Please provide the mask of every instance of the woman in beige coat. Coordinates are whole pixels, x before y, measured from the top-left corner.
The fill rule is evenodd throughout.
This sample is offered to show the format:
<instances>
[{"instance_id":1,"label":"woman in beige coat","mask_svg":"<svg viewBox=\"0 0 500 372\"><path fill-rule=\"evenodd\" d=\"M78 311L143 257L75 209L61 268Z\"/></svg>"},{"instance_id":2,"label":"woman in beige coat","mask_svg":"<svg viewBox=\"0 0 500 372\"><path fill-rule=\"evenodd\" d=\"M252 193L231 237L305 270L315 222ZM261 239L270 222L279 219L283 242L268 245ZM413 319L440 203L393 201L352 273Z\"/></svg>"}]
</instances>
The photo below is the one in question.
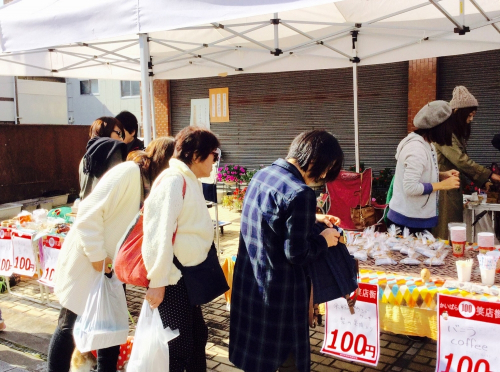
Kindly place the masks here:
<instances>
[{"instance_id":1,"label":"woman in beige coat","mask_svg":"<svg viewBox=\"0 0 500 372\"><path fill-rule=\"evenodd\" d=\"M164 169L168 167L168 162L174 151L174 139L167 137L161 137L152 142L145 151L131 153L132 160L115 166L105 174L90 194L80 204L77 218L62 246L55 273L55 292L61 305L61 309L57 326L50 342L48 356L48 372L68 372L70 368L70 360L75 347L73 331L77 316L83 313L87 299L90 294L92 284L99 275L103 275L103 265L107 274L110 272L117 244L138 212L140 207L142 192L146 196L149 186ZM97 351L97 372L115 372L119 353L119 345Z\"/></svg>"},{"instance_id":2,"label":"woman in beige coat","mask_svg":"<svg viewBox=\"0 0 500 372\"><path fill-rule=\"evenodd\" d=\"M444 172L453 169L460 171L462 185L464 180L463 174L474 182L478 187L482 187L489 180L500 182L500 176L492 173L489 169L473 161L467 154L466 145L471 133L471 124L478 108L478 102L474 96L463 86L457 86L453 91L453 97L450 104L457 119L451 146L444 146L434 143L438 157L439 171ZM448 223L453 222L463 222L463 191L461 186L460 189L455 189L439 192L439 207L438 224L433 230L434 236L444 239L448 239Z\"/></svg>"}]
</instances>

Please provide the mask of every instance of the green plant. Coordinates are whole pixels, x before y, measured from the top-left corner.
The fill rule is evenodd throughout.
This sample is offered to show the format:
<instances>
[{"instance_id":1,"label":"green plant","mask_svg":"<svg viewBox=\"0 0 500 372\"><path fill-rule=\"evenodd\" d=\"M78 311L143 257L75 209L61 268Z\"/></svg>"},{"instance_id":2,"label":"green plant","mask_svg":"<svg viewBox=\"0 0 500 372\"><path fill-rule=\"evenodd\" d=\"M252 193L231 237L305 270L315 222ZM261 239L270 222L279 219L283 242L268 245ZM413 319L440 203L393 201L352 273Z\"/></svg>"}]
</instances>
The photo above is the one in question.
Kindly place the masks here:
<instances>
[{"instance_id":1,"label":"green plant","mask_svg":"<svg viewBox=\"0 0 500 372\"><path fill-rule=\"evenodd\" d=\"M241 177L242 181L243 182L248 184L256 173L260 170L264 168L265 166L261 164L258 169L247 169L245 174Z\"/></svg>"}]
</instances>

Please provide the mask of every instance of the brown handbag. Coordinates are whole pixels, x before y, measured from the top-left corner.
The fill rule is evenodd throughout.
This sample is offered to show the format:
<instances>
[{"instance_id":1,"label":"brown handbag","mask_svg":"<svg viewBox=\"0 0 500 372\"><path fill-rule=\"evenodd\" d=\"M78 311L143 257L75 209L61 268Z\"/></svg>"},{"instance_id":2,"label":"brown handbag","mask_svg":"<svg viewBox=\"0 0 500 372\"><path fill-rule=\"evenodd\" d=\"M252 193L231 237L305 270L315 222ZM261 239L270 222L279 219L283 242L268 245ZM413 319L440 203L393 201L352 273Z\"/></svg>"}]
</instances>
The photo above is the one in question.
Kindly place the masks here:
<instances>
[{"instance_id":1,"label":"brown handbag","mask_svg":"<svg viewBox=\"0 0 500 372\"><path fill-rule=\"evenodd\" d=\"M357 229L363 229L370 226L375 225L377 221L375 214L375 208L370 204L365 205L361 207L361 199L362 191L361 193L362 183L362 178L363 176L361 172L360 177L360 203L355 207L350 209L350 213L351 219Z\"/></svg>"}]
</instances>

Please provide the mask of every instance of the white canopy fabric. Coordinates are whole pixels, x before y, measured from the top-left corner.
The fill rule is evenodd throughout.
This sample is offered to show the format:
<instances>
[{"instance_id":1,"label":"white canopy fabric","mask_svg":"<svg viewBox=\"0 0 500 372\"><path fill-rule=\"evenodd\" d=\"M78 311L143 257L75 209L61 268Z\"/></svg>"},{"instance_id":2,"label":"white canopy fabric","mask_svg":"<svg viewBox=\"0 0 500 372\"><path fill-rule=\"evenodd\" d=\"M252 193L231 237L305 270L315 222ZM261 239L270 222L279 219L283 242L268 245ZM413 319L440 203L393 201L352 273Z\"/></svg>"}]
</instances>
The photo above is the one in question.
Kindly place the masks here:
<instances>
[{"instance_id":1,"label":"white canopy fabric","mask_svg":"<svg viewBox=\"0 0 500 372\"><path fill-rule=\"evenodd\" d=\"M338 1L308 0L83 0L18 0L0 8L0 75L47 76L136 80L141 78L139 39L137 33L148 33L150 54L152 58L154 78L175 79L231 74L272 72L350 67L353 54L352 31L357 31L357 53L360 65L374 64L483 51L500 48L500 0L463 0L464 12L460 13L461 0L348 0ZM465 30L465 25L471 30L462 35L454 32L455 28ZM270 20L280 19L276 25Z\"/></svg>"}]
</instances>

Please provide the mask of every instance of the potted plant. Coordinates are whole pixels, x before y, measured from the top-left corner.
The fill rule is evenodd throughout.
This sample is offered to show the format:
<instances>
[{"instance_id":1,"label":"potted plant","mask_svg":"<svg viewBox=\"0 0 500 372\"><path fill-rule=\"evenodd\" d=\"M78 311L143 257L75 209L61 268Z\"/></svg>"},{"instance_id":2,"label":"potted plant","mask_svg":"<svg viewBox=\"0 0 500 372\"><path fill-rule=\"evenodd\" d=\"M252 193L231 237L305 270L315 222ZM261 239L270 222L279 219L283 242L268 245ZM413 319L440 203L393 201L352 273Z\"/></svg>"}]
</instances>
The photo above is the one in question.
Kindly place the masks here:
<instances>
[{"instance_id":1,"label":"potted plant","mask_svg":"<svg viewBox=\"0 0 500 372\"><path fill-rule=\"evenodd\" d=\"M228 164L218 168L217 179L218 182L223 182L228 185L242 184L243 178L246 173L246 169L240 165L234 164Z\"/></svg>"}]
</instances>

